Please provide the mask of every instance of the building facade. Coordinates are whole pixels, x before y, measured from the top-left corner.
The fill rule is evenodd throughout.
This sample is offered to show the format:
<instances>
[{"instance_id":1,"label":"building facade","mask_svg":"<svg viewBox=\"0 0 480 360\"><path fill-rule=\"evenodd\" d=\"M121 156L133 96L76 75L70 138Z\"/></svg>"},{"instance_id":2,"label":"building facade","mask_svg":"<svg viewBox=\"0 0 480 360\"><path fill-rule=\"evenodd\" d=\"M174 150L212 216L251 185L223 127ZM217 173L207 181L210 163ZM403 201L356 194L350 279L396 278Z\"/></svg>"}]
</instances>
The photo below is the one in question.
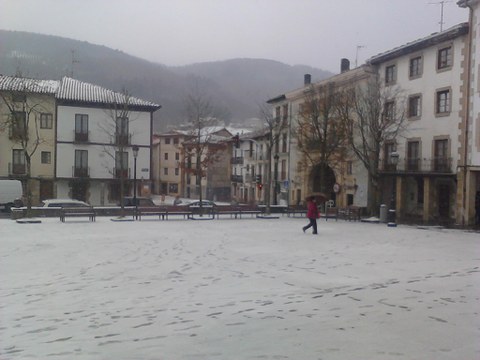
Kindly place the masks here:
<instances>
[{"instance_id":1,"label":"building facade","mask_svg":"<svg viewBox=\"0 0 480 360\"><path fill-rule=\"evenodd\" d=\"M462 120L460 126L460 140L462 145L460 151L460 167L457 179L457 208L461 209L457 215L457 224L468 225L480 224L480 129L480 19L480 0L462 0L457 2L460 7L469 8L469 27L470 31L468 35L465 54L463 80L465 85L461 116Z\"/></svg>"},{"instance_id":2,"label":"building facade","mask_svg":"<svg viewBox=\"0 0 480 360\"><path fill-rule=\"evenodd\" d=\"M47 95L42 88L30 86L34 91L27 97L38 101L40 97L43 105L34 107L43 109L36 114L26 115L35 118L39 132L31 131L30 141L37 139L38 147L32 157L32 169L31 173L34 205L47 198L73 198L86 201L93 205L119 204L120 200L120 187L123 182L124 195L131 195L133 182L138 179L138 194L148 193L151 186L151 149L153 112L161 108L157 104L133 97L125 93L120 93L95 85L66 77L59 81L48 82L29 79L17 80L34 84L50 84L51 88ZM21 176L18 172L24 160L17 153L18 144L10 140L0 142L13 150L1 154L2 163L6 163L12 155L11 170L7 172L7 166L2 166L2 176L13 178ZM4 93L23 94L14 88L4 85L0 90ZM135 159L133 150L135 147L139 150ZM1 77L3 83L9 77Z\"/></svg>"},{"instance_id":3,"label":"building facade","mask_svg":"<svg viewBox=\"0 0 480 360\"><path fill-rule=\"evenodd\" d=\"M377 73L384 89L388 90L396 88L406 99L406 126L402 133L383 144L381 168L382 175L383 203L396 208L397 216L401 220L429 223L455 223L459 215L456 200L458 171L461 165L461 151L462 113L465 94L464 79L465 71L464 64L468 33L468 24L461 24L442 32L434 34L378 55L367 61ZM397 158L392 162L393 152ZM398 97L391 102L399 101Z\"/></svg>"}]
</instances>

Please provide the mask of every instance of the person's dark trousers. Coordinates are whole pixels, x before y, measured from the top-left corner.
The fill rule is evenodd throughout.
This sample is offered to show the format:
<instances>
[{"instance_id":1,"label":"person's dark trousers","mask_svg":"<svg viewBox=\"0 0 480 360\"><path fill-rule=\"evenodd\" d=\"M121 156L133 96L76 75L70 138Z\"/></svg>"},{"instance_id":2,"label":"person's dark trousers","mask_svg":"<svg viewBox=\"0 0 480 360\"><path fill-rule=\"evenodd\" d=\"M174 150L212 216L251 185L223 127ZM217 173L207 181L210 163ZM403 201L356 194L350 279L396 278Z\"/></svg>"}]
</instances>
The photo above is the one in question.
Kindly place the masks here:
<instances>
[{"instance_id":1,"label":"person's dark trousers","mask_svg":"<svg viewBox=\"0 0 480 360\"><path fill-rule=\"evenodd\" d=\"M313 227L313 234L317 234L317 222L315 218L309 218L310 223L306 226L303 229L304 233L308 228Z\"/></svg>"}]
</instances>

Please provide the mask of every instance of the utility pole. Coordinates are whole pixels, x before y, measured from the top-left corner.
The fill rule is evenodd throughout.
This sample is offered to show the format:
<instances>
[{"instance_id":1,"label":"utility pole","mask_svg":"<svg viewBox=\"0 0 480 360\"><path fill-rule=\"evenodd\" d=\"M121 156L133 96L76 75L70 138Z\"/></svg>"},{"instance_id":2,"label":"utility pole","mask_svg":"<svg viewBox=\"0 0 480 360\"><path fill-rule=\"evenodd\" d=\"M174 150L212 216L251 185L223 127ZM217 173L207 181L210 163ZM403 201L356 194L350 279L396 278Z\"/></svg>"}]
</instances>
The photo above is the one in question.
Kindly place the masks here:
<instances>
[{"instance_id":1,"label":"utility pole","mask_svg":"<svg viewBox=\"0 0 480 360\"><path fill-rule=\"evenodd\" d=\"M435 2L431 2L428 4L439 5L440 5L441 9L440 21L439 22L440 28L440 32L444 31L443 30L444 18L444 7L445 3L448 3L452 1L442 0L440 1Z\"/></svg>"},{"instance_id":2,"label":"utility pole","mask_svg":"<svg viewBox=\"0 0 480 360\"><path fill-rule=\"evenodd\" d=\"M76 63L80 63L80 61L75 58L75 51L73 48L71 51L72 56L71 61L71 72L70 77L74 78L73 77L74 73L74 66Z\"/></svg>"},{"instance_id":3,"label":"utility pole","mask_svg":"<svg viewBox=\"0 0 480 360\"><path fill-rule=\"evenodd\" d=\"M358 58L359 50L363 48L365 48L365 46L363 45L357 45L356 48L355 66L355 68L358 67Z\"/></svg>"}]
</instances>

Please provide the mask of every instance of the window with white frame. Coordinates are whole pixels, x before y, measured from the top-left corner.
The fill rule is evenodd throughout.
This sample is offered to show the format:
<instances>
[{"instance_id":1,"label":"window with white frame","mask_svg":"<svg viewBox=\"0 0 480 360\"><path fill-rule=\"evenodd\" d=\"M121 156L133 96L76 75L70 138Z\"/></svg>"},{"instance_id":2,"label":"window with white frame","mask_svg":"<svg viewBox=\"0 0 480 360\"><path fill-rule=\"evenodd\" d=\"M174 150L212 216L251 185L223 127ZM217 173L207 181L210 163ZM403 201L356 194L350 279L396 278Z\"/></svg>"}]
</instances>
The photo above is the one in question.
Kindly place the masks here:
<instances>
[{"instance_id":1,"label":"window with white frame","mask_svg":"<svg viewBox=\"0 0 480 360\"><path fill-rule=\"evenodd\" d=\"M452 46L447 46L439 49L437 55L437 70L443 70L451 68L453 64L453 55Z\"/></svg>"},{"instance_id":2,"label":"window with white frame","mask_svg":"<svg viewBox=\"0 0 480 360\"><path fill-rule=\"evenodd\" d=\"M43 129L52 129L53 125L53 115L50 113L41 113L40 116L40 128Z\"/></svg>"},{"instance_id":3,"label":"window with white frame","mask_svg":"<svg viewBox=\"0 0 480 360\"><path fill-rule=\"evenodd\" d=\"M451 94L449 89L445 89L437 91L436 96L436 114L439 115L445 115L450 113L451 109Z\"/></svg>"},{"instance_id":4,"label":"window with white frame","mask_svg":"<svg viewBox=\"0 0 480 360\"><path fill-rule=\"evenodd\" d=\"M409 118L417 118L421 116L421 96L419 95L413 95L409 97L408 102L408 114Z\"/></svg>"}]
</instances>

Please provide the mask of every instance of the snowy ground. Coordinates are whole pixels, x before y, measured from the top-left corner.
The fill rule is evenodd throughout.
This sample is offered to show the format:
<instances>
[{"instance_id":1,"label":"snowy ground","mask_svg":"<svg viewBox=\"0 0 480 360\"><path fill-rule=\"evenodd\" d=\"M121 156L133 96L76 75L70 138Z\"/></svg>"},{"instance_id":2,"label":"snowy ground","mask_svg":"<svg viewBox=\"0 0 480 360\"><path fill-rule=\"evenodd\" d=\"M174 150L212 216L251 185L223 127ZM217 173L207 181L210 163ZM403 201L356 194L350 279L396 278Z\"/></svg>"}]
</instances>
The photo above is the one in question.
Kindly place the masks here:
<instances>
[{"instance_id":1,"label":"snowy ground","mask_svg":"<svg viewBox=\"0 0 480 360\"><path fill-rule=\"evenodd\" d=\"M10 220L0 220L0 359L133 359L137 360L216 359L383 359L480 359L480 235L472 232L406 227L389 228L383 224L319 221L319 236L300 231L306 221L300 218L221 220L205 221L183 220L128 222L113 222L108 218L98 218L95 224L72 218L63 223L56 219L44 219L41 224L18 224Z\"/></svg>"}]
</instances>

